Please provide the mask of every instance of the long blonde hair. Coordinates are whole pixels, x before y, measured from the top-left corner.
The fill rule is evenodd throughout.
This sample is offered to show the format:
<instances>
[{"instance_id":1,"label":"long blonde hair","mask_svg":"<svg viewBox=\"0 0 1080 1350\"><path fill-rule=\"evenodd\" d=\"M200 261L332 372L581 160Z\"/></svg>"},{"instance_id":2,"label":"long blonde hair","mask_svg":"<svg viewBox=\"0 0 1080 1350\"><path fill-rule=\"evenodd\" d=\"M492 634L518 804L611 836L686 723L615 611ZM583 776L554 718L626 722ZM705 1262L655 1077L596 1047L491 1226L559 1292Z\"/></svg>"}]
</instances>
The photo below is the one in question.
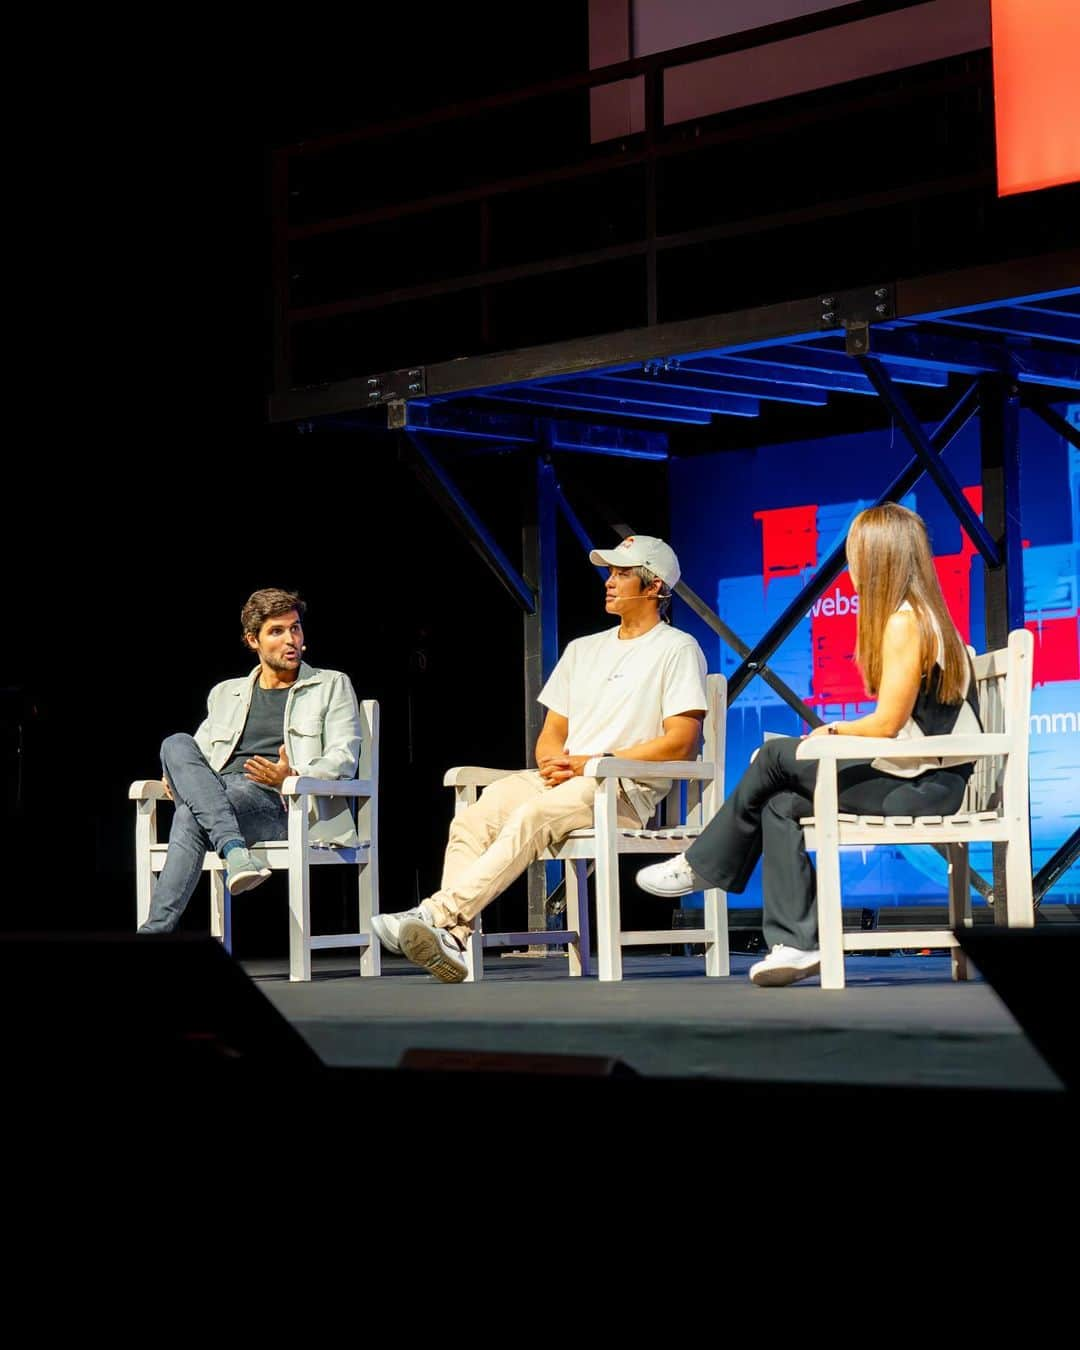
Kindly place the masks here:
<instances>
[{"instance_id":1,"label":"long blonde hair","mask_svg":"<svg viewBox=\"0 0 1080 1350\"><path fill-rule=\"evenodd\" d=\"M945 604L934 564L925 523L919 515L897 504L890 502L861 511L851 523L846 544L847 560L854 576L859 601L856 658L868 694L877 695L881 680L883 635L887 622L905 600L911 605L918 626L922 683L925 688L937 661L939 632L944 660L938 695L945 704L958 704L964 696L969 673L967 652Z\"/></svg>"}]
</instances>

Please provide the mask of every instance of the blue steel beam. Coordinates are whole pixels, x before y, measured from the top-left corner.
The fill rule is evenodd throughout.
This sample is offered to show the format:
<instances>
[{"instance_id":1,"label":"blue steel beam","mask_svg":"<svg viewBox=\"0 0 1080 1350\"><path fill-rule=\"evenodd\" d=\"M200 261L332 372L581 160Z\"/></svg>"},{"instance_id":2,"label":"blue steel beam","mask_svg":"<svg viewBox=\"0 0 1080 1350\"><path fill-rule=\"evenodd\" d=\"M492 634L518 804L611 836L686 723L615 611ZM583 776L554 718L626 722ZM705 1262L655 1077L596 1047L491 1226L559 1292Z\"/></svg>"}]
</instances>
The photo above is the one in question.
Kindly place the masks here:
<instances>
[{"instance_id":1,"label":"blue steel beam","mask_svg":"<svg viewBox=\"0 0 1080 1350\"><path fill-rule=\"evenodd\" d=\"M668 387L700 392L747 396L811 406L826 406L828 402L827 393L788 383L778 383L735 376L716 376L681 369L653 374L641 371L616 375L602 374L599 378L605 384L617 387L642 387L660 389Z\"/></svg>"},{"instance_id":2,"label":"blue steel beam","mask_svg":"<svg viewBox=\"0 0 1080 1350\"><path fill-rule=\"evenodd\" d=\"M405 403L406 427L429 434L503 443L535 443L537 439L536 431L531 419L524 415L484 413L457 409L451 402L412 399Z\"/></svg>"},{"instance_id":3,"label":"blue steel beam","mask_svg":"<svg viewBox=\"0 0 1080 1350\"><path fill-rule=\"evenodd\" d=\"M642 403L600 398L546 390L520 387L508 393L489 391L480 396L486 400L519 403L527 402L539 408L552 408L593 413L608 412L622 416L699 425L710 425L711 414L684 409L668 408L663 409Z\"/></svg>"},{"instance_id":4,"label":"blue steel beam","mask_svg":"<svg viewBox=\"0 0 1080 1350\"><path fill-rule=\"evenodd\" d=\"M1002 560L996 543L965 497L953 474L936 454L932 444L903 396L890 379L884 368L876 361L867 357L855 357L898 423L926 469L990 568L1000 567Z\"/></svg>"},{"instance_id":5,"label":"blue steel beam","mask_svg":"<svg viewBox=\"0 0 1080 1350\"><path fill-rule=\"evenodd\" d=\"M462 495L442 466L423 445L418 434L406 429L403 434L402 443L409 466L444 511L465 536L471 545L526 614L536 613L537 597L519 574L466 499Z\"/></svg>"},{"instance_id":6,"label":"blue steel beam","mask_svg":"<svg viewBox=\"0 0 1080 1350\"><path fill-rule=\"evenodd\" d=\"M1037 401L1024 398L1024 405L1036 413L1055 431L1080 451L1080 430L1058 414L1055 409Z\"/></svg>"},{"instance_id":7,"label":"blue steel beam","mask_svg":"<svg viewBox=\"0 0 1080 1350\"><path fill-rule=\"evenodd\" d=\"M566 522L578 541L585 553L586 557L592 552L594 545L585 528L567 498L556 476L553 480L555 500ZM601 564L593 564L602 577L607 573L607 567Z\"/></svg>"},{"instance_id":8,"label":"blue steel beam","mask_svg":"<svg viewBox=\"0 0 1080 1350\"><path fill-rule=\"evenodd\" d=\"M1041 311L1026 310L1022 308L980 311L971 316L960 314L934 319L935 323L978 330L1080 345L1080 320L1072 316L1054 315Z\"/></svg>"},{"instance_id":9,"label":"blue steel beam","mask_svg":"<svg viewBox=\"0 0 1080 1350\"><path fill-rule=\"evenodd\" d=\"M734 416L757 416L759 412L758 399L735 395L728 395L677 387L658 388L654 383L635 383L632 391L623 385L615 385L601 378L587 377L549 383L545 387L560 393L568 391L575 395L601 398L609 402L627 398L640 403Z\"/></svg>"},{"instance_id":10,"label":"blue steel beam","mask_svg":"<svg viewBox=\"0 0 1080 1350\"><path fill-rule=\"evenodd\" d=\"M997 298L974 304L966 304L933 310L919 309L919 313L913 317L921 321L937 320L942 318L998 310L1004 307L1013 308L1035 303L1050 304L1063 300L1070 304L1073 297L1080 295L1080 287L1068 286L1055 289ZM1060 263L1075 272L1075 250L1068 250L1055 258L1055 268Z\"/></svg>"},{"instance_id":11,"label":"blue steel beam","mask_svg":"<svg viewBox=\"0 0 1080 1350\"><path fill-rule=\"evenodd\" d=\"M846 567L846 538L828 556L817 568L812 579L788 605L751 651L743 652L744 659L728 682L728 705L732 703L755 675L764 675L768 668L765 663L804 617L814 602ZM928 440L936 457L942 455L954 438L968 423L979 407L978 384L973 382ZM877 499L876 505L899 500L910 491L926 470L922 459L916 456Z\"/></svg>"},{"instance_id":12,"label":"blue steel beam","mask_svg":"<svg viewBox=\"0 0 1080 1350\"><path fill-rule=\"evenodd\" d=\"M853 369L829 371L798 366L788 363L740 357L693 357L680 360L679 371L719 377L730 375L743 378L752 378L760 382L780 382L809 389L817 389L833 392L839 391L874 396L874 388L865 377Z\"/></svg>"},{"instance_id":13,"label":"blue steel beam","mask_svg":"<svg viewBox=\"0 0 1080 1350\"><path fill-rule=\"evenodd\" d=\"M614 456L659 460L668 459L668 437L666 432L609 426L594 426L576 422L544 419L540 424L545 441L552 449L581 452L606 454Z\"/></svg>"},{"instance_id":14,"label":"blue steel beam","mask_svg":"<svg viewBox=\"0 0 1080 1350\"><path fill-rule=\"evenodd\" d=\"M874 356L889 366L895 376L897 367L914 364L947 372L974 375L989 373L1012 374L1022 382L1074 389L1080 387L1080 353L1045 351L1026 345L1011 347L938 333L924 333L913 327L889 328L879 325L874 328L872 342ZM843 352L842 344L833 348L829 339L831 351Z\"/></svg>"},{"instance_id":15,"label":"blue steel beam","mask_svg":"<svg viewBox=\"0 0 1080 1350\"><path fill-rule=\"evenodd\" d=\"M797 343L786 347L765 349L762 353L763 360L773 361L782 366L844 374L851 371L850 359L844 351L834 351ZM939 369L910 365L894 375L895 382L934 387L945 387L948 381L947 373ZM739 363L753 363L753 358L748 355L728 358Z\"/></svg>"}]
</instances>

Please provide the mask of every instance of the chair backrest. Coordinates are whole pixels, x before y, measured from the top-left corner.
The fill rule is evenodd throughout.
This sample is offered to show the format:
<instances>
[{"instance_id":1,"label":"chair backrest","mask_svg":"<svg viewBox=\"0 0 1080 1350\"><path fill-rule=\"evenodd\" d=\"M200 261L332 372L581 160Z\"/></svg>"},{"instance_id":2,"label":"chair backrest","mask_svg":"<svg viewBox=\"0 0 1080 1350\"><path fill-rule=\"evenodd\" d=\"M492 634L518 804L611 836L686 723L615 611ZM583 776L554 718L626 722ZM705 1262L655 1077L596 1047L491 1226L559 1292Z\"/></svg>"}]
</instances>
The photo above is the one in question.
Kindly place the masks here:
<instances>
[{"instance_id":1,"label":"chair backrest","mask_svg":"<svg viewBox=\"0 0 1080 1350\"><path fill-rule=\"evenodd\" d=\"M356 777L361 780L369 779L376 780L378 776L378 754L379 706L376 700L360 700L359 711L361 727L361 746Z\"/></svg>"},{"instance_id":2,"label":"chair backrest","mask_svg":"<svg viewBox=\"0 0 1080 1350\"><path fill-rule=\"evenodd\" d=\"M355 805L356 826L359 837L377 849L378 829L378 794L377 790L379 766L379 703L375 700L360 700L359 705L361 728L361 746L357 771L358 780L369 780L377 787L373 796L359 799Z\"/></svg>"},{"instance_id":3,"label":"chair backrest","mask_svg":"<svg viewBox=\"0 0 1080 1350\"><path fill-rule=\"evenodd\" d=\"M687 824L702 825L710 819L723 801L724 763L726 744L726 677L721 674L706 675L706 716L704 720L701 748L697 758L699 762L713 763L716 767L716 778L702 789L699 784L676 782L658 807L659 819L666 824L673 824L685 820ZM682 793L687 794L684 814Z\"/></svg>"},{"instance_id":4,"label":"chair backrest","mask_svg":"<svg viewBox=\"0 0 1080 1350\"><path fill-rule=\"evenodd\" d=\"M973 658L981 722L985 732L1010 736L1015 744L1008 758L998 756L977 761L968 784L963 811L998 811L1004 814L1026 813L1028 808L1028 757L1034 642L1031 631L1021 629L1010 632L1007 647Z\"/></svg>"}]
</instances>

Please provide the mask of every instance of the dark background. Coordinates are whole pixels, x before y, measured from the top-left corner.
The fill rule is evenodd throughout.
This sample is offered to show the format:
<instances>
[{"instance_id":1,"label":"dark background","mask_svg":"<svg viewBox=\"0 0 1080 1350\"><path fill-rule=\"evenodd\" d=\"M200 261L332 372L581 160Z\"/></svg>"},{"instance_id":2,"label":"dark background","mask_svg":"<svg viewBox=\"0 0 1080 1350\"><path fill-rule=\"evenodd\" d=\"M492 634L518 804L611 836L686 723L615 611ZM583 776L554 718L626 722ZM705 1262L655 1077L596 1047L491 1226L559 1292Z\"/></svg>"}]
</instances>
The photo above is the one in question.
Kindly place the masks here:
<instances>
[{"instance_id":1,"label":"dark background","mask_svg":"<svg viewBox=\"0 0 1080 1350\"><path fill-rule=\"evenodd\" d=\"M360 697L377 697L382 708L382 906L402 908L436 885L452 798L441 776L450 763L524 763L521 613L401 462L392 437L374 432L301 439L266 425L265 404L270 382L268 164L271 147L300 137L386 118L582 68L587 62L584 4L545 5L544 20L525 40L457 8L353 18L307 10L302 30L193 17L146 61L96 89L105 124L92 141L82 233L88 252L85 291L91 388L48 448L27 439L5 467L9 547L8 674L0 683L6 887L2 925L14 929L128 929L134 920L132 779L158 776L157 746L166 734L198 725L211 684L251 668L239 642L239 610L251 590L272 584L298 589L308 601L308 660L349 672ZM516 565L521 560L519 500L530 464L518 456L461 464L458 480ZM569 469L624 514L639 509L639 530L666 530L663 477L653 465L621 466L618 493L603 489L610 466L597 462ZM237 954L285 953L285 881L276 876L261 890L258 904L236 901ZM563 641L604 623L598 575L563 538ZM316 874L315 908L341 904L339 877ZM197 895L183 927L206 930L206 911ZM507 903L525 912L520 883Z\"/></svg>"},{"instance_id":2,"label":"dark background","mask_svg":"<svg viewBox=\"0 0 1080 1350\"><path fill-rule=\"evenodd\" d=\"M82 151L80 177L66 183L52 266L78 258L62 307L40 306L48 330L41 393L5 464L7 674L0 680L0 764L3 775L6 927L128 929L134 920L131 780L156 775L160 739L198 724L210 685L249 668L239 642L239 610L251 590L272 584L298 588L309 602L307 637L311 663L348 671L359 693L382 703L382 906L401 909L436 885L451 802L441 776L451 763L522 764L525 755L520 612L400 461L393 437L368 427L309 435L266 423L271 357L270 151L276 146L585 70L588 6L578 0L524 11L482 6L390 9L350 17L308 6L293 23L188 11L158 34L127 32L110 66L94 67L66 119L65 136ZM1071 188L1002 203L962 196L870 215L855 227L842 219L664 257L660 319L686 317L1056 247L1067 241ZM968 88L906 114L851 117L825 138L799 129L799 102L786 140L738 142L693 161L675 157L661 175L662 229L766 212L815 193L851 195L992 163L986 98ZM493 307L497 348L641 323L639 279L619 266L585 286L572 274L508 289ZM610 175L591 203L551 190L523 199L498 240L511 251L494 262L594 246L640 233L634 176ZM300 355L318 377L361 374L478 351L477 327L455 326L453 311L434 306L405 316L376 311L342 347L310 345ZM608 521L628 520L639 533L668 533L667 477L659 465L563 455L558 476L594 540L614 540ZM754 425L719 425L672 436L674 453L693 454L881 425L877 400L838 398L824 420L780 404ZM524 454L453 458L453 476L515 564L520 564L520 510L533 462ZM560 537L560 643L604 625L598 577L569 535ZM376 233L349 265L394 280L435 267L452 234ZM438 151L450 181L483 178L485 154L514 172L517 141L499 116ZM285 952L284 880L237 902L237 954ZM442 190L407 159L395 162L375 153L342 161L341 192L348 197L359 173L375 199ZM582 154L581 98L575 116L541 107L516 133L550 164ZM497 903L499 925L523 924L522 884ZM341 905L340 878L318 874L315 907ZM956 72L989 70L986 53L955 61ZM203 928L206 907L196 900L184 926Z\"/></svg>"}]
</instances>

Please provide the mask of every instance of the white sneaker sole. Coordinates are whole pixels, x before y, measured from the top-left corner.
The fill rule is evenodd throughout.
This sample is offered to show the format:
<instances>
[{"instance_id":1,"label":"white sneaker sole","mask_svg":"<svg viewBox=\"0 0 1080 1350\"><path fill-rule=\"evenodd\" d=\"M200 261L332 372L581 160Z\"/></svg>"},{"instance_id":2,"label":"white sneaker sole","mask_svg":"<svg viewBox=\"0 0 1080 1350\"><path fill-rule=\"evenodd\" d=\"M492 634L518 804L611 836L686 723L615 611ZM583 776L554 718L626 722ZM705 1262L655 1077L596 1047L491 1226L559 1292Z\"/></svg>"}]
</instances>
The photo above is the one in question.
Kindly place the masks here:
<instances>
[{"instance_id":1,"label":"white sneaker sole","mask_svg":"<svg viewBox=\"0 0 1080 1350\"><path fill-rule=\"evenodd\" d=\"M818 974L820 970L820 962L815 962L807 966L778 965L750 974L751 982L760 987L775 987L786 986Z\"/></svg>"},{"instance_id":2,"label":"white sneaker sole","mask_svg":"<svg viewBox=\"0 0 1080 1350\"><path fill-rule=\"evenodd\" d=\"M414 920L403 922L400 932L400 950L409 960L429 970L436 979L448 983L463 982L469 971L462 957L459 964L448 957L436 937L424 923Z\"/></svg>"},{"instance_id":3,"label":"white sneaker sole","mask_svg":"<svg viewBox=\"0 0 1080 1350\"><path fill-rule=\"evenodd\" d=\"M383 947L392 954L401 954L401 948L397 941L391 935L384 916L376 914L372 916L371 925L373 930Z\"/></svg>"},{"instance_id":4,"label":"white sneaker sole","mask_svg":"<svg viewBox=\"0 0 1080 1350\"><path fill-rule=\"evenodd\" d=\"M639 875L636 879L637 886L648 893L661 898L677 898L691 894L699 888L689 884L682 886L659 886L643 879Z\"/></svg>"},{"instance_id":5,"label":"white sneaker sole","mask_svg":"<svg viewBox=\"0 0 1080 1350\"><path fill-rule=\"evenodd\" d=\"M231 895L235 896L255 888L272 875L269 868L242 872L226 882Z\"/></svg>"}]
</instances>

